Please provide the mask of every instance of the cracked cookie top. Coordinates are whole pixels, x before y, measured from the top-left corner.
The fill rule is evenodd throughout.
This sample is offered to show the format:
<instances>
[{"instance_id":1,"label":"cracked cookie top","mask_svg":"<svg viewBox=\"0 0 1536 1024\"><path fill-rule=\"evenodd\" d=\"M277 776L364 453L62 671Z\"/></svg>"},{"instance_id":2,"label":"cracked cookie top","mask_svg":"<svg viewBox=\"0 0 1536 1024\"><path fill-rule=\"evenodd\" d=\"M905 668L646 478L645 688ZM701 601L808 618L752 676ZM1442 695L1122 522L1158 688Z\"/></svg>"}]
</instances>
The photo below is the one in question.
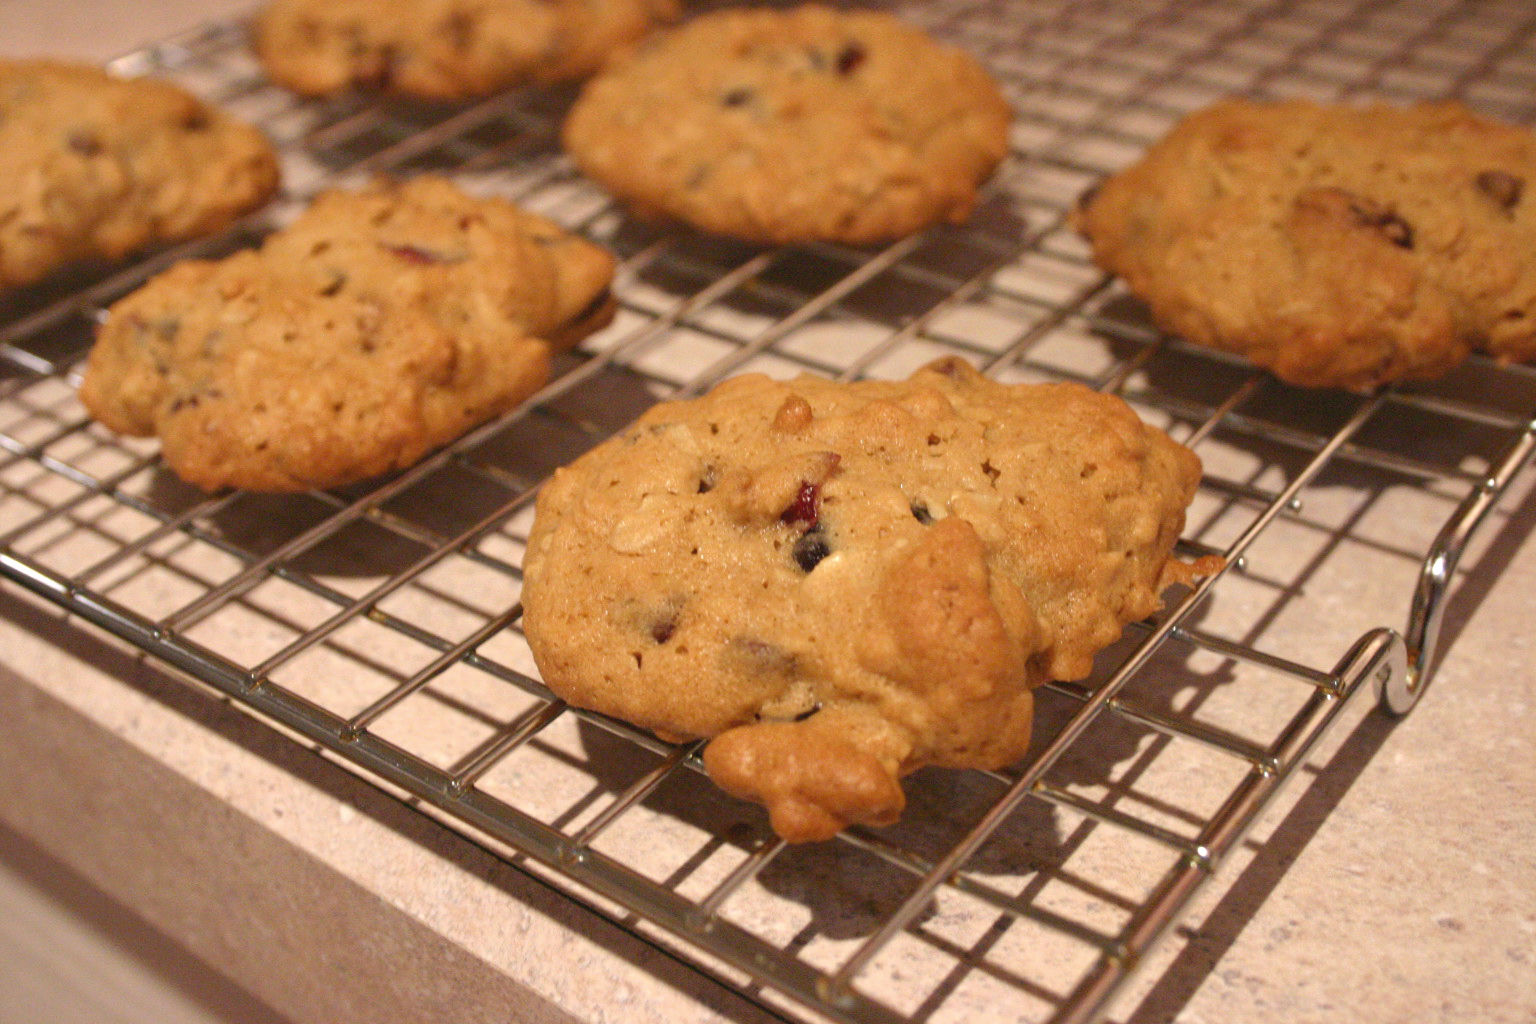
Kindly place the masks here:
<instances>
[{"instance_id":1,"label":"cracked cookie top","mask_svg":"<svg viewBox=\"0 0 1536 1024\"><path fill-rule=\"evenodd\" d=\"M907 381L834 382L807 377L784 383L753 374L728 380L700 399L656 405L627 430L556 473L541 494L525 560L524 629L545 682L569 702L629 720L671 739L711 737L704 764L723 789L766 804L777 832L793 841L826 838L851 822L890 823L904 806L899 777L925 764L998 768L1020 757L1029 745L1033 688L1048 679L1080 678L1126 623L1155 611L1163 588L1214 565L1187 566L1170 555L1201 472L1196 456L1138 418L1125 403L1074 384L1003 385L954 357L920 370Z\"/></svg>"},{"instance_id":2,"label":"cracked cookie top","mask_svg":"<svg viewBox=\"0 0 1536 1024\"><path fill-rule=\"evenodd\" d=\"M1292 384L1365 390L1393 380L1440 377L1475 350L1512 362L1536 357L1536 134L1477 115L1458 103L1427 103L1411 107L1323 105L1301 100L1272 103L1231 100L1186 118L1138 162L1085 195L1073 217L1102 267L1121 276L1164 329L1197 343L1238 352Z\"/></svg>"},{"instance_id":3,"label":"cracked cookie top","mask_svg":"<svg viewBox=\"0 0 1536 1024\"><path fill-rule=\"evenodd\" d=\"M231 486L267 491L289 491L338 485L408 466L429 451L518 403L546 381L550 355L610 317L612 258L605 250L503 200L471 197L443 178L421 177L402 183L381 182L361 191L331 191L257 249L219 260L182 262L111 307L91 353L79 395L94 417L121 433L160 436L164 459L183 479L206 489Z\"/></svg>"},{"instance_id":4,"label":"cracked cookie top","mask_svg":"<svg viewBox=\"0 0 1536 1024\"><path fill-rule=\"evenodd\" d=\"M862 244L897 237L933 223L965 220L975 204L977 189L1006 155L1010 109L997 86L975 59L882 12L843 12L810 5L788 11L751 9L716 12L654 37L587 83L565 126L564 143L581 169L646 216L670 217L712 231L757 242L778 243L820 239Z\"/></svg>"}]
</instances>

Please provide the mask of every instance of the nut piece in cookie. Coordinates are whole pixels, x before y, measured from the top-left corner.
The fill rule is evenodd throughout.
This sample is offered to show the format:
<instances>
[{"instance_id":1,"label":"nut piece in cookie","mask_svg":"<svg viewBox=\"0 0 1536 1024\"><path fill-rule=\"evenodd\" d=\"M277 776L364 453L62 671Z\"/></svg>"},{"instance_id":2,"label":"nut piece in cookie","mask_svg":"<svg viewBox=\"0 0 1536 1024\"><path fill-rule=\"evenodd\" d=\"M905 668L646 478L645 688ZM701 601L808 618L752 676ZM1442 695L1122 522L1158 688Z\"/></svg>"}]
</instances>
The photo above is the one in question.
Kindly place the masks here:
<instances>
[{"instance_id":1,"label":"nut piece in cookie","mask_svg":"<svg viewBox=\"0 0 1536 1024\"><path fill-rule=\"evenodd\" d=\"M1102 182L1074 211L1074 224L1089 239L1098 265L1123 277L1130 290L1145 300L1160 327L1197 343L1240 353L1294 385L1366 390L1391 381L1442 376L1475 350L1512 362L1536 355L1536 134L1479 116L1456 103L1358 107L1321 105L1305 101L1266 103L1232 100L1188 117L1134 165Z\"/></svg>"},{"instance_id":2,"label":"nut piece in cookie","mask_svg":"<svg viewBox=\"0 0 1536 1024\"><path fill-rule=\"evenodd\" d=\"M259 59L272 79L304 95L325 95L358 85L434 100L465 99L532 82L555 82L585 77L598 68L614 49L629 43L678 15L678 0L273 0L257 17L252 35Z\"/></svg>"},{"instance_id":3,"label":"nut piece in cookie","mask_svg":"<svg viewBox=\"0 0 1536 1024\"><path fill-rule=\"evenodd\" d=\"M655 37L587 82L564 127L564 144L580 168L644 216L671 218L714 232L765 244L820 240L860 244L894 238L942 221L962 222L974 207L978 188L1007 154L1010 108L978 61L886 13L807 6L791 10L735 9L712 13Z\"/></svg>"},{"instance_id":4,"label":"nut piece in cookie","mask_svg":"<svg viewBox=\"0 0 1536 1024\"><path fill-rule=\"evenodd\" d=\"M217 232L241 215L262 205L277 188L279 175L275 153L261 132L233 119L170 83L151 79L120 80L95 67L54 61L0 59L0 289L30 284L71 263L94 258L117 259L153 244L180 241Z\"/></svg>"},{"instance_id":5,"label":"nut piece in cookie","mask_svg":"<svg viewBox=\"0 0 1536 1024\"><path fill-rule=\"evenodd\" d=\"M401 468L525 398L546 381L551 352L574 342L610 318L612 258L606 251L502 200L472 198L443 178L421 177L402 184L380 183L360 192L327 192L289 226L269 237L261 248L217 261L189 261L175 266L111 307L90 356L79 396L94 417L121 433L160 436L164 461L185 480L209 490L228 486L278 492L333 486Z\"/></svg>"},{"instance_id":6,"label":"nut piece in cookie","mask_svg":"<svg viewBox=\"0 0 1536 1024\"><path fill-rule=\"evenodd\" d=\"M905 806L900 777L926 764L997 769L1023 756L1030 741L1033 689L1048 679L1081 678L1127 623L1155 611L1165 586L1218 568L1215 558L1189 566L1170 555L1201 473L1196 455L1142 422L1125 403L1074 384L1003 385L952 357L920 370L909 380L838 383L807 377L784 383L754 374L728 380L697 400L658 404L627 430L557 472L541 492L524 566L524 630L546 684L570 703L629 720L669 738L709 738L704 764L722 789L766 805L776 832L793 842L827 838L851 823L893 823Z\"/></svg>"}]
</instances>

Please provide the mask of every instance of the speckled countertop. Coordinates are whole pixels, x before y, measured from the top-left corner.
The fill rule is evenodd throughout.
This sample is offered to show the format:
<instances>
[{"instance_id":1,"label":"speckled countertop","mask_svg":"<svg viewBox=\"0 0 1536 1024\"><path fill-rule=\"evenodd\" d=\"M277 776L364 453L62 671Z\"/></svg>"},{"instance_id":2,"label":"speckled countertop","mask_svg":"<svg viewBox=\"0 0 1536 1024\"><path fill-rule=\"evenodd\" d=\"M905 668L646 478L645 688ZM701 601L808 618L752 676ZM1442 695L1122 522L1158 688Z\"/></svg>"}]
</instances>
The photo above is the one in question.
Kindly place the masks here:
<instances>
[{"instance_id":1,"label":"speckled countertop","mask_svg":"<svg viewBox=\"0 0 1536 1024\"><path fill-rule=\"evenodd\" d=\"M292 1021L501 1020L613 1022L768 1021L769 1015L335 767L324 759L6 585L0 587L0 822L123 904L275 1012ZM1195 903L1176 939L1164 945L1112 1011L1113 1019L1192 1024L1351 1021L1534 1021L1536 1016L1536 681L1530 653L1530 595L1536 592L1536 516L1529 468L1493 514L1467 559L1447 617L1449 646L1432 690L1409 718L1396 724L1360 703L1313 755L1283 798ZM0 3L0 51L104 58L247 5L215 2ZM1353 608L1379 609L1378 621L1397 626L1405 603L1400 580L1356 579L1347 596Z\"/></svg>"}]
</instances>

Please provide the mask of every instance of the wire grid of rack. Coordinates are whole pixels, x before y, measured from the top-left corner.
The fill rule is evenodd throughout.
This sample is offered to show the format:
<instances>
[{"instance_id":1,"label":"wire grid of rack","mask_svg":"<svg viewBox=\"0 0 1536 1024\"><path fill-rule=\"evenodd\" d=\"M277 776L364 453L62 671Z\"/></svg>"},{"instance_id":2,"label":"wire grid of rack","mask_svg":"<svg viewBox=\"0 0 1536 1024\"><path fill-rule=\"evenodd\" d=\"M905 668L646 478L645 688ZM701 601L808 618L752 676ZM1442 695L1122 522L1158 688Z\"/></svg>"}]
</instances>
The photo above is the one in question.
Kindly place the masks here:
<instances>
[{"instance_id":1,"label":"wire grid of rack","mask_svg":"<svg viewBox=\"0 0 1536 1024\"><path fill-rule=\"evenodd\" d=\"M265 127L284 152L285 200L221 236L114 267L92 267L4 299L0 381L0 572L213 688L620 922L785 1015L864 1022L969 1020L986 1011L1025 1020L1093 1020L1351 698L1376 686L1390 710L1407 712L1430 677L1446 590L1461 550L1530 455L1536 374L1475 359L1445 381L1362 396L1289 390L1236 360L1159 335L1064 225L1084 187L1132 159L1183 114L1225 94L1409 101L1450 95L1521 124L1536 119L1536 13L1523 3L946 1L897 9L989 62L1017 108L1012 154L971 222L865 250L823 244L764 250L631 221L562 159L556 142L566 91L521 91L447 109L359 97L302 102L263 82L236 24L217 25L121 59L118 71L166 75ZM1190 515L1186 548L1227 554L1229 570L1184 593L1104 655L1093 678L1042 690L1035 746L1026 762L998 772L923 771L911 779L904 823L805 848L776 842L757 809L718 794L702 776L695 750L565 706L542 687L518 628L519 561L540 479L661 399L694 393L735 372L894 377L944 353L960 353L1003 380L1074 379L1117 394L1203 455L1207 473ZM153 444L114 436L89 422L73 397L77 365L104 306L174 260L249 245L317 189L367 175L449 172L472 189L511 197L611 247L620 258L617 321L560 363L550 384L523 406L396 477L337 491L285 497L195 493L159 467ZM1385 578L1393 603L1351 587ZM1324 567L1339 548L1350 548L1342 577Z\"/></svg>"}]
</instances>

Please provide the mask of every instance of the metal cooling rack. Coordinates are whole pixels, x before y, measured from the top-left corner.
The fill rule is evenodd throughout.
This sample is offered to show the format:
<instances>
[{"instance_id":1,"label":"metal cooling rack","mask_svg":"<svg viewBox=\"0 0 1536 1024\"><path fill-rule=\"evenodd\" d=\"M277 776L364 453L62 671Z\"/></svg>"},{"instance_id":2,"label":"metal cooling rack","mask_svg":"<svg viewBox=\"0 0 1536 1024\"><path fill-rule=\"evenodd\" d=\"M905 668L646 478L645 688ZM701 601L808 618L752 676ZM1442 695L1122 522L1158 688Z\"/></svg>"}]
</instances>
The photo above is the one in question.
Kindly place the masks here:
<instances>
[{"instance_id":1,"label":"metal cooling rack","mask_svg":"<svg viewBox=\"0 0 1536 1024\"><path fill-rule=\"evenodd\" d=\"M123 58L119 71L167 75L265 127L285 154L285 200L221 237L123 265L92 268L0 300L0 572L172 665L625 925L786 1016L854 1022L965 1021L987 1012L1021 1020L1094 1020L1352 698L1375 687L1389 710L1406 714L1431 677L1446 594L1463 549L1530 455L1536 376L1476 360L1444 382L1359 396L1293 391L1231 359L1159 335L1063 225L1082 188L1132 159L1183 114L1228 93L1401 100L1451 95L1517 123L1536 120L1536 13L1525 3L949 0L905 5L900 12L988 60L1017 106L1013 153L972 222L869 250L823 245L764 250L633 223L572 171L555 146L565 92L518 92L451 109L353 98L303 103L266 84L245 52L240 26L219 25ZM757 809L722 796L702 777L693 747L673 748L620 723L570 710L541 687L518 629L519 562L538 481L661 398L693 393L736 371L896 377L939 354L959 352L1003 379L1076 379L1119 394L1202 455L1207 474L1188 521L1188 548L1226 553L1232 566L1127 633L1090 680L1045 689L1031 758L1003 772L918 772L904 823L800 849L776 842ZM620 257L617 322L563 361L550 385L522 407L395 478L339 491L286 497L195 493L159 467L153 444L116 437L89 422L74 399L75 370L102 307L175 259L247 245L320 187L369 175L450 172L471 188L512 197L611 247Z\"/></svg>"}]
</instances>

